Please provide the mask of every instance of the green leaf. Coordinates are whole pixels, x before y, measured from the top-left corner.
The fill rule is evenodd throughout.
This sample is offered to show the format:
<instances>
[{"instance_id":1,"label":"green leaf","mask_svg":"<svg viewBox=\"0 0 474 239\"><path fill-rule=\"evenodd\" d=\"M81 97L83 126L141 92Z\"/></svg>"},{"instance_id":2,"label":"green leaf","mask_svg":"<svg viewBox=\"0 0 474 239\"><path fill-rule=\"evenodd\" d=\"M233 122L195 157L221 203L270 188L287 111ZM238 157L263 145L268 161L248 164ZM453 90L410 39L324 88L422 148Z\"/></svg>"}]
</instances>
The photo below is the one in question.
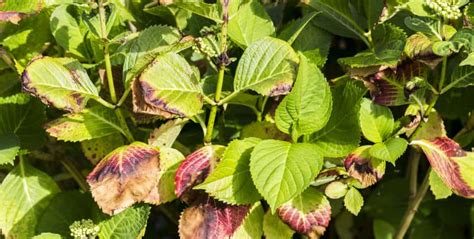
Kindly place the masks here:
<instances>
[{"instance_id":1,"label":"green leaf","mask_svg":"<svg viewBox=\"0 0 474 239\"><path fill-rule=\"evenodd\" d=\"M392 24L385 23L376 26L371 34L373 43L373 47L367 51L358 53L353 57L339 58L338 63L348 66L352 68L356 68L380 65L396 66L404 49L407 37L404 31L400 28Z\"/></svg>"},{"instance_id":2,"label":"green leaf","mask_svg":"<svg viewBox=\"0 0 474 239\"><path fill-rule=\"evenodd\" d=\"M80 28L79 24L75 18L67 11L74 7L73 5L61 5L56 7L50 18L50 25L51 31L57 43L66 50L66 52L73 54L73 55L82 59L87 59L87 52L85 44L85 30Z\"/></svg>"},{"instance_id":3,"label":"green leaf","mask_svg":"<svg viewBox=\"0 0 474 239\"><path fill-rule=\"evenodd\" d=\"M263 229L264 211L262 206L260 202L256 202L250 209L242 224L238 227L234 233L231 238L233 239L250 238L261 238L263 234Z\"/></svg>"},{"instance_id":4,"label":"green leaf","mask_svg":"<svg viewBox=\"0 0 474 239\"><path fill-rule=\"evenodd\" d=\"M328 184L325 189L325 195L330 198L333 199L338 199L344 197L348 190L348 188L347 184L344 183L339 181L335 181Z\"/></svg>"},{"instance_id":5,"label":"green leaf","mask_svg":"<svg viewBox=\"0 0 474 239\"><path fill-rule=\"evenodd\" d=\"M0 165L8 163L13 165L13 162L20 149L20 143L18 138L15 134L11 133L6 134L0 135Z\"/></svg>"},{"instance_id":6,"label":"green leaf","mask_svg":"<svg viewBox=\"0 0 474 239\"><path fill-rule=\"evenodd\" d=\"M60 239L64 238L59 234L49 233L41 233L41 234L34 236L33 239Z\"/></svg>"},{"instance_id":7,"label":"green leaf","mask_svg":"<svg viewBox=\"0 0 474 239\"><path fill-rule=\"evenodd\" d=\"M298 60L298 56L287 42L274 38L266 37L251 44L244 52L238 64L234 81L234 87L235 91L252 90L264 95L273 96L287 94L291 88L293 82L296 77L296 69Z\"/></svg>"},{"instance_id":8,"label":"green leaf","mask_svg":"<svg viewBox=\"0 0 474 239\"><path fill-rule=\"evenodd\" d=\"M467 65L469 66L464 66L456 67L451 75L450 80L448 85L444 87L441 93L444 93L453 87L460 88L474 85L474 66L473 66Z\"/></svg>"},{"instance_id":9,"label":"green leaf","mask_svg":"<svg viewBox=\"0 0 474 239\"><path fill-rule=\"evenodd\" d=\"M443 199L447 198L453 194L453 193L449 187L445 185L441 178L439 177L435 171L431 170L430 173L429 178L429 182L430 188L436 200Z\"/></svg>"},{"instance_id":10,"label":"green leaf","mask_svg":"<svg viewBox=\"0 0 474 239\"><path fill-rule=\"evenodd\" d=\"M318 147L320 152L326 157L343 157L347 155L359 145L360 138L359 117L360 101L365 93L366 91L365 87L355 83L356 82L348 82L345 86L341 86L334 89L332 93L333 99L333 107L330 119L324 128L310 136L310 141Z\"/></svg>"},{"instance_id":11,"label":"green leaf","mask_svg":"<svg viewBox=\"0 0 474 239\"><path fill-rule=\"evenodd\" d=\"M362 196L358 190L356 188L352 187L351 187L347 193L344 198L344 204L347 210L353 214L356 215L358 215L364 203L364 200Z\"/></svg>"},{"instance_id":12,"label":"green leaf","mask_svg":"<svg viewBox=\"0 0 474 239\"><path fill-rule=\"evenodd\" d=\"M113 110L100 106L96 106L89 109L85 109L80 113L75 113L67 114L63 117L50 122L46 126L46 131L52 136L60 140L72 142L76 142L98 138L118 133L126 134L121 127L118 119Z\"/></svg>"},{"instance_id":13,"label":"green leaf","mask_svg":"<svg viewBox=\"0 0 474 239\"><path fill-rule=\"evenodd\" d=\"M38 12L40 11L42 7L42 2L45 0L34 0L26 1L8 0L4 0L6 1L2 1L2 5L0 5L0 11L16 11L24 13L31 13Z\"/></svg>"},{"instance_id":14,"label":"green leaf","mask_svg":"<svg viewBox=\"0 0 474 239\"><path fill-rule=\"evenodd\" d=\"M316 65L309 63L305 56L301 55L297 78L292 90L289 95L285 97L278 107L275 114L275 119L277 127L283 132L287 133L293 136L295 142L301 135L307 135L315 132L323 128L329 120L331 114L332 100L330 88L325 78Z\"/></svg>"},{"instance_id":15,"label":"green leaf","mask_svg":"<svg viewBox=\"0 0 474 239\"><path fill-rule=\"evenodd\" d=\"M173 5L179 8L187 10L195 14L212 20L216 22L217 23L221 23L222 21L216 4L205 3L204 1L193 1L179 0L174 2L173 1Z\"/></svg>"},{"instance_id":16,"label":"green leaf","mask_svg":"<svg viewBox=\"0 0 474 239\"><path fill-rule=\"evenodd\" d=\"M108 154L117 148L124 145L124 139L119 133L115 133L107 136L96 138L89 140L81 141L81 148L83 152L85 157L94 165L96 164Z\"/></svg>"},{"instance_id":17,"label":"green leaf","mask_svg":"<svg viewBox=\"0 0 474 239\"><path fill-rule=\"evenodd\" d=\"M250 181L251 175L249 166L251 153L256 144L260 143L260 139L256 138L247 138L243 140L235 140L230 143L226 149L223 156L217 166L202 184L198 185L195 189L203 189L212 196L217 199L230 204L251 204L259 200L261 197L251 180Z\"/></svg>"},{"instance_id":18,"label":"green leaf","mask_svg":"<svg viewBox=\"0 0 474 239\"><path fill-rule=\"evenodd\" d=\"M168 26L163 26L153 26L141 31L137 38L136 38L131 41L129 51L126 55L124 62L123 68L123 72L124 86L128 89L133 79L136 75L134 71L130 70L138 63L139 59L145 55L150 51L160 49L167 49L171 45L177 43L180 39L180 35L179 31L175 28Z\"/></svg>"},{"instance_id":19,"label":"green leaf","mask_svg":"<svg viewBox=\"0 0 474 239\"><path fill-rule=\"evenodd\" d=\"M375 219L373 224L373 228L375 239L393 239L394 236L396 231L395 232L395 228L389 223L385 221L379 219Z\"/></svg>"},{"instance_id":20,"label":"green leaf","mask_svg":"<svg viewBox=\"0 0 474 239\"><path fill-rule=\"evenodd\" d=\"M21 93L8 97L0 98L0 135L5 136L13 134L18 138L16 139L11 138L9 141L0 140L0 142L5 142L4 146L8 145L13 146L14 140L19 140L19 144L21 148L30 149L35 149L42 146L45 139L44 129L42 129L45 119L44 108L40 102L25 94Z\"/></svg>"},{"instance_id":21,"label":"green leaf","mask_svg":"<svg viewBox=\"0 0 474 239\"><path fill-rule=\"evenodd\" d=\"M256 187L259 192L269 204L273 213L279 206L295 197L305 190L322 168L323 160L318 148L311 144L302 143L292 144L288 142L275 140L264 140L257 144L252 152L250 160L250 170L253 181Z\"/></svg>"},{"instance_id":22,"label":"green leaf","mask_svg":"<svg viewBox=\"0 0 474 239\"><path fill-rule=\"evenodd\" d=\"M133 238L141 238L143 234L146 227L148 218L150 211L150 206L144 205L138 205L129 208L122 212L100 223L100 230L98 235L100 239L110 239Z\"/></svg>"},{"instance_id":23,"label":"green leaf","mask_svg":"<svg viewBox=\"0 0 474 239\"><path fill-rule=\"evenodd\" d=\"M12 24L5 24L0 37L2 46L13 55L18 64L16 66L18 71L21 71L26 64L33 58L41 54L45 50L47 45L52 39L51 33L49 27L44 27L49 25L49 18L51 13L50 9L46 9L35 15L22 20L20 25ZM20 1L15 0L13 2L19 3ZM22 2L31 2L29 1L21 1Z\"/></svg>"},{"instance_id":24,"label":"green leaf","mask_svg":"<svg viewBox=\"0 0 474 239\"><path fill-rule=\"evenodd\" d=\"M474 66L474 52L472 52L458 65L461 66Z\"/></svg>"},{"instance_id":25,"label":"green leaf","mask_svg":"<svg viewBox=\"0 0 474 239\"><path fill-rule=\"evenodd\" d=\"M371 156L381 160L387 161L395 165L395 161L400 157L402 156L406 149L408 145L408 143L405 139L401 138L390 138L384 142L379 142L372 146L369 150L369 152Z\"/></svg>"},{"instance_id":26,"label":"green leaf","mask_svg":"<svg viewBox=\"0 0 474 239\"><path fill-rule=\"evenodd\" d=\"M93 210L97 208L90 194L77 191L69 191L67 192L62 192L55 195L39 219L36 229L36 233L43 233L47 232L56 233L62 235L69 235L70 231L69 226L75 221L83 219L88 219L92 217Z\"/></svg>"},{"instance_id":27,"label":"green leaf","mask_svg":"<svg viewBox=\"0 0 474 239\"><path fill-rule=\"evenodd\" d=\"M62 58L42 57L31 61L25 69L22 76L23 89L40 98L45 104L52 105L60 109L64 109L71 112L77 112L82 111L85 107L89 98L98 98L98 92L94 85L90 80L85 70L77 60L70 58Z\"/></svg>"},{"instance_id":28,"label":"green leaf","mask_svg":"<svg viewBox=\"0 0 474 239\"><path fill-rule=\"evenodd\" d=\"M279 239L289 239L293 237L294 232L289 226L282 222L282 221L277 214L271 214L271 210L268 210L264 216L263 223L263 231L266 238Z\"/></svg>"},{"instance_id":29,"label":"green leaf","mask_svg":"<svg viewBox=\"0 0 474 239\"><path fill-rule=\"evenodd\" d=\"M322 14L325 18L322 20L318 21L318 25L331 32L335 34L339 33L335 28L331 29L333 27L341 28L347 32L346 36L358 38L368 43L366 38L364 34L365 32L357 22L355 21L351 11L352 5L350 1L342 0L311 0L307 3L312 7L318 10L322 11Z\"/></svg>"},{"instance_id":30,"label":"green leaf","mask_svg":"<svg viewBox=\"0 0 474 239\"><path fill-rule=\"evenodd\" d=\"M365 137L372 142L377 143L382 142L391 135L394 128L394 119L391 111L388 107L377 104L365 98L361 101L361 106L359 116L360 124L362 132Z\"/></svg>"},{"instance_id":31,"label":"green leaf","mask_svg":"<svg viewBox=\"0 0 474 239\"><path fill-rule=\"evenodd\" d=\"M9 173L0 186L0 228L3 234L8 238L32 238L35 234L35 229L40 217L49 203L54 194L60 191L53 179L45 173L34 168L28 164L21 160L19 164Z\"/></svg>"},{"instance_id":32,"label":"green leaf","mask_svg":"<svg viewBox=\"0 0 474 239\"><path fill-rule=\"evenodd\" d=\"M279 130L278 129L275 124L267 121L259 121L261 122L256 121L258 122L253 122L243 127L241 133L241 137L242 139L252 137L254 137L262 139L279 139L288 141L292 139L288 136L289 135L283 133Z\"/></svg>"},{"instance_id":33,"label":"green leaf","mask_svg":"<svg viewBox=\"0 0 474 239\"><path fill-rule=\"evenodd\" d=\"M175 53L166 53L155 58L148 68L142 72L140 76L136 79L132 88L134 100L134 112L144 113L162 116L166 118L177 117L190 117L197 114L201 110L203 103L201 88L199 84L199 76L188 63L185 58Z\"/></svg>"},{"instance_id":34,"label":"green leaf","mask_svg":"<svg viewBox=\"0 0 474 239\"><path fill-rule=\"evenodd\" d=\"M229 19L228 28L228 34L231 39L239 46L244 49L248 46L254 42L259 40L267 36L271 36L275 34L275 28L271 19L268 15L264 8L259 1L255 0L250 0L250 1L242 5L237 12L233 17Z\"/></svg>"},{"instance_id":35,"label":"green leaf","mask_svg":"<svg viewBox=\"0 0 474 239\"><path fill-rule=\"evenodd\" d=\"M428 18L406 17L404 20L406 26L412 30L420 33L424 35L431 36L436 36L439 40L443 39L443 38L438 31L440 22L437 20L435 20Z\"/></svg>"}]
</instances>

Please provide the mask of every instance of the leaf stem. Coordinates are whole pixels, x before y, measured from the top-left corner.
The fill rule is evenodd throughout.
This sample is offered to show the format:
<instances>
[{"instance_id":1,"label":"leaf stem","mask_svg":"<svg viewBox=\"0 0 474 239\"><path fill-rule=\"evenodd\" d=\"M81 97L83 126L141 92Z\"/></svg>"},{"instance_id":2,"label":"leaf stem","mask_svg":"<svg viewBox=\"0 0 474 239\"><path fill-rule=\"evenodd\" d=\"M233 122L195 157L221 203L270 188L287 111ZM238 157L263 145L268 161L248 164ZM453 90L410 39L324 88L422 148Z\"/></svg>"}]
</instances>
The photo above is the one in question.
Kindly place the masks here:
<instances>
[{"instance_id":1,"label":"leaf stem","mask_svg":"<svg viewBox=\"0 0 474 239\"><path fill-rule=\"evenodd\" d=\"M106 71L107 80L111 99L114 104L117 103L117 98L114 85L112 70L109 49L109 43L107 37L108 33L107 32L106 24L106 20L104 4L103 0L99 0L99 17L101 33L101 37L104 45L104 60Z\"/></svg>"},{"instance_id":2,"label":"leaf stem","mask_svg":"<svg viewBox=\"0 0 474 239\"><path fill-rule=\"evenodd\" d=\"M126 122L125 117L124 117L122 112L120 108L118 108L114 110L114 112L118 119L119 119L120 125L124 130L124 135L130 143L134 142L135 140Z\"/></svg>"},{"instance_id":3,"label":"leaf stem","mask_svg":"<svg viewBox=\"0 0 474 239\"><path fill-rule=\"evenodd\" d=\"M409 163L408 167L409 173L408 171L409 181L409 200L411 201L415 198L417 191L417 176L418 172L419 162L421 155L421 153L416 149L412 147L411 149L410 147L409 158Z\"/></svg>"},{"instance_id":4,"label":"leaf stem","mask_svg":"<svg viewBox=\"0 0 474 239\"><path fill-rule=\"evenodd\" d=\"M131 91L131 87L128 87L125 91L120 99L117 104L117 107L119 107L123 105L123 104L126 100L128 96Z\"/></svg>"},{"instance_id":5,"label":"leaf stem","mask_svg":"<svg viewBox=\"0 0 474 239\"><path fill-rule=\"evenodd\" d=\"M440 81L438 87L438 91L441 92L443 91L443 87L445 82L446 75L447 63L447 56L444 56L442 62L441 76Z\"/></svg>"},{"instance_id":6,"label":"leaf stem","mask_svg":"<svg viewBox=\"0 0 474 239\"><path fill-rule=\"evenodd\" d=\"M429 177L431 169L431 167L427 172L423 181L419 189L414 198L409 204L407 210L406 210L401 223L395 235L394 239L403 239L417 211L420 204L428 190L429 186Z\"/></svg>"},{"instance_id":7,"label":"leaf stem","mask_svg":"<svg viewBox=\"0 0 474 239\"><path fill-rule=\"evenodd\" d=\"M218 78L217 84L215 92L215 102L219 102L221 97L222 90L224 78L224 74L228 59L227 52L227 32L228 14L229 0L221 0L223 4L223 13L222 18L223 20L221 30L219 65ZM218 104L214 104L211 109L208 120L206 134L204 138L204 143L209 144L212 140L212 136L215 122L218 108Z\"/></svg>"},{"instance_id":8,"label":"leaf stem","mask_svg":"<svg viewBox=\"0 0 474 239\"><path fill-rule=\"evenodd\" d=\"M71 175L76 182L83 191L86 192L89 190L89 187L86 181L85 180L84 175L80 172L72 161L67 157L63 157L60 161L61 163L64 167Z\"/></svg>"},{"instance_id":9,"label":"leaf stem","mask_svg":"<svg viewBox=\"0 0 474 239\"><path fill-rule=\"evenodd\" d=\"M116 107L116 106L106 101L100 97L96 97L98 98L94 98L97 102L108 108L113 109L117 108Z\"/></svg>"},{"instance_id":10,"label":"leaf stem","mask_svg":"<svg viewBox=\"0 0 474 239\"><path fill-rule=\"evenodd\" d=\"M220 106L227 103L238 95L239 92L237 91L233 92L232 93L221 100L219 101L217 101L217 105Z\"/></svg>"}]
</instances>

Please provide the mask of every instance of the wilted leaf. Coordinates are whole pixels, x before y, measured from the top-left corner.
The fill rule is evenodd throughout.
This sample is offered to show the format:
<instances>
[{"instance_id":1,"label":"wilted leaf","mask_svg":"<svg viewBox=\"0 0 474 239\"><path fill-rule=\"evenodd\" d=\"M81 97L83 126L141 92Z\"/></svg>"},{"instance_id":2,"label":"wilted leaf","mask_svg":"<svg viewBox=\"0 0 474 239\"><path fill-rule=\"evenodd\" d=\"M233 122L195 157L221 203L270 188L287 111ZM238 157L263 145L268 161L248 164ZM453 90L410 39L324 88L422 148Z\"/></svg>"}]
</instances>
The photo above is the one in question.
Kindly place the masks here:
<instances>
[{"instance_id":1,"label":"wilted leaf","mask_svg":"<svg viewBox=\"0 0 474 239\"><path fill-rule=\"evenodd\" d=\"M87 181L91 187L92 194L95 200L103 211L108 214L115 214L136 203L144 200L157 185L158 176L160 163L159 158L160 150L140 142L134 142L132 144L118 148L106 156L94 169L87 177Z\"/></svg>"},{"instance_id":2,"label":"wilted leaf","mask_svg":"<svg viewBox=\"0 0 474 239\"><path fill-rule=\"evenodd\" d=\"M3 21L8 21L14 24L18 24L19 21L24 18L29 16L29 15L24 13L13 11L0 11L0 22Z\"/></svg>"},{"instance_id":3,"label":"wilted leaf","mask_svg":"<svg viewBox=\"0 0 474 239\"><path fill-rule=\"evenodd\" d=\"M134 111L138 113L143 113L161 116L165 118L182 117L189 117L195 115L201 110L203 103L200 86L198 81L199 77L183 57L175 53L166 53L157 57L141 74L133 83L132 89L133 91Z\"/></svg>"},{"instance_id":4,"label":"wilted leaf","mask_svg":"<svg viewBox=\"0 0 474 239\"><path fill-rule=\"evenodd\" d=\"M176 173L175 180L175 194L180 197L194 186L199 183L203 181L207 176L211 167L215 167L210 163L216 163L221 157L224 150L223 146L214 145L212 146L206 146L199 149L188 155L185 159L180 165Z\"/></svg>"},{"instance_id":5,"label":"wilted leaf","mask_svg":"<svg viewBox=\"0 0 474 239\"><path fill-rule=\"evenodd\" d=\"M259 192L269 204L273 213L279 206L297 196L307 188L322 168L323 160L318 148L312 144L302 143L292 144L288 142L275 140L263 140L255 146L252 152L250 160L250 170L253 181L256 187Z\"/></svg>"},{"instance_id":6,"label":"wilted leaf","mask_svg":"<svg viewBox=\"0 0 474 239\"><path fill-rule=\"evenodd\" d=\"M185 239L195 239L218 238L227 238L231 236L240 225L241 225L249 210L249 206L236 206L228 205L218 202L212 202L211 202L190 207L185 209L181 217L179 224L179 230L180 238Z\"/></svg>"},{"instance_id":7,"label":"wilted leaf","mask_svg":"<svg viewBox=\"0 0 474 239\"><path fill-rule=\"evenodd\" d=\"M250 154L255 146L261 139L256 138L247 138L245 139L232 141L227 147L223 155L221 160L213 171L202 184L194 188L205 190L208 194L221 201L232 204L250 204L258 201L261 197L250 179L251 178L249 165L250 161Z\"/></svg>"},{"instance_id":8,"label":"wilted leaf","mask_svg":"<svg viewBox=\"0 0 474 239\"><path fill-rule=\"evenodd\" d=\"M171 120L163 124L158 128L155 129L150 135L148 139L148 144L153 146L160 147L164 146L165 147L171 147L187 122L187 120L181 119L174 119L176 120Z\"/></svg>"},{"instance_id":9,"label":"wilted leaf","mask_svg":"<svg viewBox=\"0 0 474 239\"><path fill-rule=\"evenodd\" d=\"M27 91L41 99L43 103L72 112L81 112L85 107L89 98L98 98L98 92L94 85L90 80L85 70L78 61L70 58L63 58L41 57L31 61L25 69L22 75L23 90Z\"/></svg>"},{"instance_id":10,"label":"wilted leaf","mask_svg":"<svg viewBox=\"0 0 474 239\"><path fill-rule=\"evenodd\" d=\"M306 191L292 200L282 205L277 211L281 219L294 230L302 234L311 235L322 236L329 224L331 217L331 206L325 196L317 190L313 188L308 188Z\"/></svg>"},{"instance_id":11,"label":"wilted leaf","mask_svg":"<svg viewBox=\"0 0 474 239\"><path fill-rule=\"evenodd\" d=\"M158 183L157 185L144 200L145 202L157 205L165 203L171 201L176 198L174 181L176 172L178 168L181 163L185 158L178 150L171 148L164 147L160 147L160 167L157 179Z\"/></svg>"},{"instance_id":12,"label":"wilted leaf","mask_svg":"<svg viewBox=\"0 0 474 239\"><path fill-rule=\"evenodd\" d=\"M45 127L47 132L52 136L60 140L75 142L94 139L118 133L126 134L121 127L118 119L113 110L100 106L96 106L91 108L83 110L81 113L74 113L66 114L65 116L48 123Z\"/></svg>"},{"instance_id":13,"label":"wilted leaf","mask_svg":"<svg viewBox=\"0 0 474 239\"><path fill-rule=\"evenodd\" d=\"M385 173L386 162L376 158L374 158L369 154L370 146L361 146L355 150L344 159L344 165L346 169L350 176L356 179L365 187L371 186L381 179Z\"/></svg>"},{"instance_id":14,"label":"wilted leaf","mask_svg":"<svg viewBox=\"0 0 474 239\"><path fill-rule=\"evenodd\" d=\"M271 96L285 95L289 92L296 77L296 69L298 61L298 56L288 43L278 39L269 37L266 37L251 44L244 52L238 64L234 81L234 88L236 91L251 90L258 92L259 94Z\"/></svg>"},{"instance_id":15,"label":"wilted leaf","mask_svg":"<svg viewBox=\"0 0 474 239\"><path fill-rule=\"evenodd\" d=\"M432 140L414 140L411 144L421 147L431 165L432 168L445 184L457 195L468 198L474 198L474 178L471 176L474 169L474 153L465 151L454 141L446 137L439 137Z\"/></svg>"}]
</instances>

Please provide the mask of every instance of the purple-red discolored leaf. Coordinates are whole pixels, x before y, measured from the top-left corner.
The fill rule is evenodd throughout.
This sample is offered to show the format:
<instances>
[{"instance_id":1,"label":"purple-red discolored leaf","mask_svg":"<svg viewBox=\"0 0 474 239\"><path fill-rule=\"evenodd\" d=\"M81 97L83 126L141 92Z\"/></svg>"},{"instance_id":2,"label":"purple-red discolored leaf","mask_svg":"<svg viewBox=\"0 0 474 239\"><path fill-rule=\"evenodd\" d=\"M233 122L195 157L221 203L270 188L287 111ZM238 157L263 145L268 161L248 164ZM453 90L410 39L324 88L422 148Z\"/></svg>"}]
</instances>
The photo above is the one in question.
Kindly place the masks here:
<instances>
[{"instance_id":1,"label":"purple-red discolored leaf","mask_svg":"<svg viewBox=\"0 0 474 239\"><path fill-rule=\"evenodd\" d=\"M361 146L355 150L345 158L344 163L345 168L351 177L357 179L365 188L374 184L382 178L385 172L386 162L375 158L371 157L369 153L370 146Z\"/></svg>"},{"instance_id":2,"label":"purple-red discolored leaf","mask_svg":"<svg viewBox=\"0 0 474 239\"><path fill-rule=\"evenodd\" d=\"M223 146L214 145L212 146L206 146L199 149L188 155L185 159L180 165L176 173L175 180L175 193L179 198L195 185L202 182L208 175L209 171L211 167L211 162L216 162L220 159L222 155L224 150Z\"/></svg>"},{"instance_id":3,"label":"purple-red discolored leaf","mask_svg":"<svg viewBox=\"0 0 474 239\"><path fill-rule=\"evenodd\" d=\"M314 188L309 188L299 196L279 207L277 211L279 216L286 224L299 233L311 236L319 236L323 235L328 225L331 218L331 207L329 202L323 194Z\"/></svg>"},{"instance_id":4,"label":"purple-red discolored leaf","mask_svg":"<svg viewBox=\"0 0 474 239\"><path fill-rule=\"evenodd\" d=\"M242 206L229 205L216 201L211 201L206 203L193 206L185 209L181 216L179 224L179 233L181 239L214 239L229 238L242 223L249 211L249 206L246 205Z\"/></svg>"},{"instance_id":5,"label":"purple-red discolored leaf","mask_svg":"<svg viewBox=\"0 0 474 239\"><path fill-rule=\"evenodd\" d=\"M447 186L455 193L460 196L467 198L474 198L474 180L472 176L472 173L474 169L474 153L465 151L453 140L447 137L439 137L432 140L416 140L411 143L420 147L421 147L431 165L432 168Z\"/></svg>"},{"instance_id":6,"label":"purple-red discolored leaf","mask_svg":"<svg viewBox=\"0 0 474 239\"><path fill-rule=\"evenodd\" d=\"M18 24L18 22L24 18L29 16L29 14L13 11L0 11L0 22L5 21L6 21L10 22L14 24Z\"/></svg>"},{"instance_id":7,"label":"purple-red discolored leaf","mask_svg":"<svg viewBox=\"0 0 474 239\"><path fill-rule=\"evenodd\" d=\"M132 144L118 148L107 155L94 169L87 177L87 181L91 187L92 194L95 200L104 213L111 214L115 214L136 203L144 200L157 185L158 181L159 166L159 158L160 150L140 142L134 142Z\"/></svg>"}]
</instances>

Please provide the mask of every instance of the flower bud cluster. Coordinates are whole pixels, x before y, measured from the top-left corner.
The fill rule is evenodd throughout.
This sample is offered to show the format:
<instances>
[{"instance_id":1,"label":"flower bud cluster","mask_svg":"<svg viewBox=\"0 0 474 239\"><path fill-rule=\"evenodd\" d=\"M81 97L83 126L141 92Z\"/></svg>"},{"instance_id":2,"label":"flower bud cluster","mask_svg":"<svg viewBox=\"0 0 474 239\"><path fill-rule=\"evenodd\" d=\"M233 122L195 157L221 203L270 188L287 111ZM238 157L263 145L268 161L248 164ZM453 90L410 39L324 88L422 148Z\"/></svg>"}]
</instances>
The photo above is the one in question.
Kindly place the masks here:
<instances>
[{"instance_id":1,"label":"flower bud cluster","mask_svg":"<svg viewBox=\"0 0 474 239\"><path fill-rule=\"evenodd\" d=\"M218 56L218 54L214 49L208 42L207 39L206 39L199 37L197 38L195 38L195 45L193 45L192 49L196 52L198 52L206 55L210 57L214 57Z\"/></svg>"},{"instance_id":2,"label":"flower bud cluster","mask_svg":"<svg viewBox=\"0 0 474 239\"><path fill-rule=\"evenodd\" d=\"M436 12L436 14L441 16L446 19L452 20L456 20L462 16L462 14L455 2L447 0L426 0L426 2L427 6Z\"/></svg>"},{"instance_id":3,"label":"flower bud cluster","mask_svg":"<svg viewBox=\"0 0 474 239\"><path fill-rule=\"evenodd\" d=\"M96 238L97 235L99 231L99 226L94 224L92 220L88 219L83 219L79 221L76 221L72 224L69 227L69 228L71 232L71 236L76 239L85 239Z\"/></svg>"}]
</instances>

